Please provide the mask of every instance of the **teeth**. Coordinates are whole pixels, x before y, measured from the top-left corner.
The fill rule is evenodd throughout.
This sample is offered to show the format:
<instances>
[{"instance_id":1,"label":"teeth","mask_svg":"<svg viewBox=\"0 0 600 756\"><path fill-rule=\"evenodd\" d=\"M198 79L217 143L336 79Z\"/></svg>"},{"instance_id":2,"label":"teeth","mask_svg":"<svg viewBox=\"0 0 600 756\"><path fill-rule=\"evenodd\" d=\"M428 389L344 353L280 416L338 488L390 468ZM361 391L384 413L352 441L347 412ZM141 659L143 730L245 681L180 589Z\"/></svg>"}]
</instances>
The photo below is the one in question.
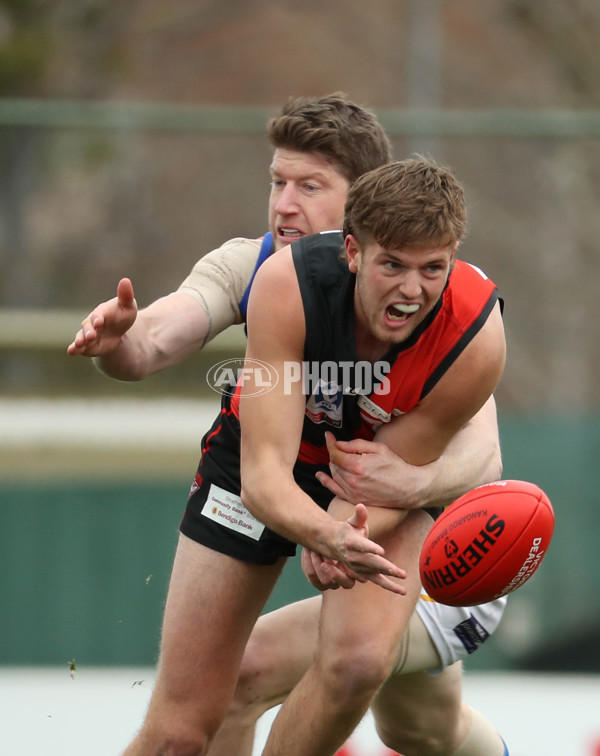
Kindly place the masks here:
<instances>
[{"instance_id":1,"label":"teeth","mask_svg":"<svg viewBox=\"0 0 600 756\"><path fill-rule=\"evenodd\" d=\"M415 312L419 309L419 304L394 304L390 306L395 310L402 314L406 315L411 314Z\"/></svg>"},{"instance_id":2,"label":"teeth","mask_svg":"<svg viewBox=\"0 0 600 756\"><path fill-rule=\"evenodd\" d=\"M302 234L303 233L296 229L294 229L280 228L280 234L283 236L301 236Z\"/></svg>"},{"instance_id":3,"label":"teeth","mask_svg":"<svg viewBox=\"0 0 600 756\"><path fill-rule=\"evenodd\" d=\"M411 315L419 310L420 305L416 304L393 304L388 307L387 311L390 318L400 320L406 320Z\"/></svg>"}]
</instances>

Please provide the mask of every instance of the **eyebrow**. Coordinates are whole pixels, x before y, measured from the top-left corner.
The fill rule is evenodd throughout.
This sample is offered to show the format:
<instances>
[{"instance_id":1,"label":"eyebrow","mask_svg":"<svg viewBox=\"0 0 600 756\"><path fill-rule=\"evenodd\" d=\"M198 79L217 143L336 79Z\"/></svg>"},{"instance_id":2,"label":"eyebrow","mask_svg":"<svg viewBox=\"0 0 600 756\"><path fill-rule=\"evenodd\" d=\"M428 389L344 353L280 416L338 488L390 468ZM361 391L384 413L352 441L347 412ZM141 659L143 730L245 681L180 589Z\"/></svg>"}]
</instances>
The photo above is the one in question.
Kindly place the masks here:
<instances>
[{"instance_id":1,"label":"eyebrow","mask_svg":"<svg viewBox=\"0 0 600 756\"><path fill-rule=\"evenodd\" d=\"M327 179L326 174L319 170L316 170L311 172L303 174L294 177L294 181L304 181L313 179L314 180L326 181ZM269 171L271 177L284 177L281 173L271 167L270 166Z\"/></svg>"},{"instance_id":2,"label":"eyebrow","mask_svg":"<svg viewBox=\"0 0 600 756\"><path fill-rule=\"evenodd\" d=\"M381 252L376 255L376 257L385 257L393 260L397 262L404 262L405 258L411 256L410 253L404 253L401 251L396 251L396 255L393 250L382 249ZM444 264L449 260L444 256L438 256L427 258L423 261L422 265Z\"/></svg>"}]
</instances>

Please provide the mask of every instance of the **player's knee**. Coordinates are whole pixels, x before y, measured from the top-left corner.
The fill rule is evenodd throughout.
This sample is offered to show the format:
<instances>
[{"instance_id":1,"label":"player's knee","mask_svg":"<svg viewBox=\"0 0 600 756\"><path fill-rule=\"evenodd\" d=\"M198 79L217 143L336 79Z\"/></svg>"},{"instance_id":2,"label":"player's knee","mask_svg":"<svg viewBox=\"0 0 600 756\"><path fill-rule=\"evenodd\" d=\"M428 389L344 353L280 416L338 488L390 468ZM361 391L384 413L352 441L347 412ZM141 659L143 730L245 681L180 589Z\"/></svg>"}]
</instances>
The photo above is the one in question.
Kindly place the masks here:
<instances>
[{"instance_id":1,"label":"player's knee","mask_svg":"<svg viewBox=\"0 0 600 756\"><path fill-rule=\"evenodd\" d=\"M143 752L149 756L206 756L212 738L205 733L197 732L187 732L175 731L171 728L165 728L160 731L142 732L137 741L143 744Z\"/></svg>"},{"instance_id":2,"label":"player's knee","mask_svg":"<svg viewBox=\"0 0 600 756\"><path fill-rule=\"evenodd\" d=\"M184 707L171 708L166 706L157 717L151 710L136 740L141 744L139 751L150 756L206 756L213 739L216 735L221 723L221 718L216 712L199 718L197 710L188 709L184 713Z\"/></svg>"},{"instance_id":3,"label":"player's knee","mask_svg":"<svg viewBox=\"0 0 600 756\"><path fill-rule=\"evenodd\" d=\"M389 748L406 756L447 756L453 752L456 745L450 732L432 730L430 726L415 727L408 723L396 723L389 728L380 723L376 724L377 732L382 742Z\"/></svg>"},{"instance_id":4,"label":"player's knee","mask_svg":"<svg viewBox=\"0 0 600 756\"><path fill-rule=\"evenodd\" d=\"M376 648L365 645L353 646L345 646L340 644L338 651L320 657L319 662L323 670L323 676L335 700L343 701L352 698L371 698L381 686L388 676L390 671L390 660Z\"/></svg>"},{"instance_id":5,"label":"player's knee","mask_svg":"<svg viewBox=\"0 0 600 756\"><path fill-rule=\"evenodd\" d=\"M447 712L437 711L438 716L432 718L430 712L424 710L420 712L412 712L411 716L395 717L376 717L376 729L381 740L389 748L406 756L447 756L454 753L459 743L459 723L454 716Z\"/></svg>"}]
</instances>

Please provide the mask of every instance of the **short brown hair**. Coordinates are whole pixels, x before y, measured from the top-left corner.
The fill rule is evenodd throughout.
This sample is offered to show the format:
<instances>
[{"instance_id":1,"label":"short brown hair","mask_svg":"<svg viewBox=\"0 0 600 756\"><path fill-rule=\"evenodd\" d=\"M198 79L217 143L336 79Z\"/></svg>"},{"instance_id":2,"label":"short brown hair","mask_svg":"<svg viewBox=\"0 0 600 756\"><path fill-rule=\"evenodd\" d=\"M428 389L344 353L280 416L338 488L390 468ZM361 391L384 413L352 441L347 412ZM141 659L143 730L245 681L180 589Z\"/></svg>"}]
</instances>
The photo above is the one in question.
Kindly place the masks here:
<instances>
[{"instance_id":1,"label":"short brown hair","mask_svg":"<svg viewBox=\"0 0 600 756\"><path fill-rule=\"evenodd\" d=\"M352 183L361 175L391 161L391 144L384 130L373 113L351 101L344 93L338 92L322 97L301 97L289 99L277 117L271 118L267 125L267 134L274 147L319 154L332 164Z\"/></svg>"},{"instance_id":2,"label":"short brown hair","mask_svg":"<svg viewBox=\"0 0 600 756\"><path fill-rule=\"evenodd\" d=\"M399 249L408 246L434 243L443 246L462 240L466 232L466 205L463 189L449 169L438 166L432 162L419 157L389 164L376 169L358 179L350 189L345 208L344 235L353 234L361 244L371 239L386 249Z\"/></svg>"}]
</instances>

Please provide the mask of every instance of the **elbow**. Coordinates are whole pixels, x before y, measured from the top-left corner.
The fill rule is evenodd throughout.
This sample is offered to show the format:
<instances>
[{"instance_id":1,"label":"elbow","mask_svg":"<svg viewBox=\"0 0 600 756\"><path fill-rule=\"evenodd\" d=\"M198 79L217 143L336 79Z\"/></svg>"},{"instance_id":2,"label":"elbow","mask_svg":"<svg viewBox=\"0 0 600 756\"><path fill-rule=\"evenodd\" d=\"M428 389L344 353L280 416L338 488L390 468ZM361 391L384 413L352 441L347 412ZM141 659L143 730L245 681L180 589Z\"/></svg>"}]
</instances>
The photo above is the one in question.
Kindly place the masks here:
<instances>
[{"instance_id":1,"label":"elbow","mask_svg":"<svg viewBox=\"0 0 600 756\"><path fill-rule=\"evenodd\" d=\"M273 476L268 474L265 468L261 466L258 462L244 463L244 455L242 455L240 497L243 505L253 516L268 527L272 528L275 521L274 512L276 505L274 498L274 491L281 489L273 483Z\"/></svg>"},{"instance_id":2,"label":"elbow","mask_svg":"<svg viewBox=\"0 0 600 756\"><path fill-rule=\"evenodd\" d=\"M264 501L264 497L261 493L260 486L260 477L255 474L242 474L240 497L244 506L247 508L250 513L262 521L260 502Z\"/></svg>"}]
</instances>

